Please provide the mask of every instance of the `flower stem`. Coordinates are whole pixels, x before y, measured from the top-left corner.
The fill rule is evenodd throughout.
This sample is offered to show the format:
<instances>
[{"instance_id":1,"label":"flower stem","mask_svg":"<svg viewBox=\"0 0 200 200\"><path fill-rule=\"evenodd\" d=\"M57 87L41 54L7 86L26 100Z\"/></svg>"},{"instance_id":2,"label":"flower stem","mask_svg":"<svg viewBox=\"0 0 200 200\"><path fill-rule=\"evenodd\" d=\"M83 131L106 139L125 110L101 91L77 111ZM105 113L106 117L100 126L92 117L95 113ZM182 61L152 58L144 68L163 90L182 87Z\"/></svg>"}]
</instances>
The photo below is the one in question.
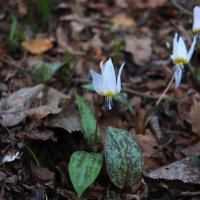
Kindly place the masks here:
<instances>
[{"instance_id":1,"label":"flower stem","mask_svg":"<svg viewBox=\"0 0 200 200\"><path fill-rule=\"evenodd\" d=\"M157 101L155 105L157 106L157 104L158 106L168 91L171 86L173 82L175 77L173 73L173 76L172 76L170 81L165 89Z\"/></svg>"},{"instance_id":2,"label":"flower stem","mask_svg":"<svg viewBox=\"0 0 200 200\"><path fill-rule=\"evenodd\" d=\"M38 166L36 167L40 167L40 163L38 159L35 154L30 147L26 146L25 145L25 149L30 153L32 157L35 162L35 164Z\"/></svg>"},{"instance_id":3,"label":"flower stem","mask_svg":"<svg viewBox=\"0 0 200 200\"><path fill-rule=\"evenodd\" d=\"M97 98L96 109L95 116L96 120L96 124L95 135L94 142L96 142L98 136L96 135L98 135L98 131L99 117L98 118L99 112L99 98L100 100L99 94Z\"/></svg>"}]
</instances>

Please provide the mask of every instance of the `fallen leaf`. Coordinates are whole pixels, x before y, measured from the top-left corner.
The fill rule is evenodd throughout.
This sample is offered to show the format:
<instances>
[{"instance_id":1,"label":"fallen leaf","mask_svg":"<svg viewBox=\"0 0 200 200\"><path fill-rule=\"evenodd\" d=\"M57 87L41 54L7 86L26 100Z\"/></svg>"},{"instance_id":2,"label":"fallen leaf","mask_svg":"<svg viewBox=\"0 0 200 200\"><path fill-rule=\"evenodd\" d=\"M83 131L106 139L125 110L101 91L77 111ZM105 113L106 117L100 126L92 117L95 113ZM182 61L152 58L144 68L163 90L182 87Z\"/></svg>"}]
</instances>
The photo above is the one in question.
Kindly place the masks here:
<instances>
[{"instance_id":1,"label":"fallen leaf","mask_svg":"<svg viewBox=\"0 0 200 200\"><path fill-rule=\"evenodd\" d=\"M80 120L80 116L76 104L75 106L75 102L73 102L70 100L66 100L66 102L64 102L62 107L64 107L64 108L61 113L60 113L56 115L49 116L48 122L48 126L53 128L61 128L66 130L70 133L72 133L74 131L80 131L81 129Z\"/></svg>"},{"instance_id":2,"label":"fallen leaf","mask_svg":"<svg viewBox=\"0 0 200 200\"><path fill-rule=\"evenodd\" d=\"M155 8L163 6L166 2L166 0L145 0L137 1L139 0L134 0L131 2L135 7L143 9L145 8L149 9L147 8Z\"/></svg>"},{"instance_id":3,"label":"fallen leaf","mask_svg":"<svg viewBox=\"0 0 200 200\"><path fill-rule=\"evenodd\" d=\"M152 50L151 45L152 43L151 38L147 37L143 38L139 38L134 36L127 36L125 39L125 50L133 55L134 61L135 63L141 66L145 64L150 61L150 59L152 55Z\"/></svg>"},{"instance_id":4,"label":"fallen leaf","mask_svg":"<svg viewBox=\"0 0 200 200\"><path fill-rule=\"evenodd\" d=\"M26 118L27 115L31 118L39 120L45 117L50 114L57 114L63 109L59 107L59 103L63 100L68 98L68 96L52 88L48 88L46 87L44 91L44 85L37 85L37 86L30 88L24 88L11 94L11 95L4 99L0 102L1 117L0 121L3 126L12 126L16 125Z\"/></svg>"},{"instance_id":5,"label":"fallen leaf","mask_svg":"<svg viewBox=\"0 0 200 200\"><path fill-rule=\"evenodd\" d=\"M49 187L53 189L54 188L55 180L55 172L53 172L46 168L36 167L37 166L33 166L31 167L33 175L38 182L39 183L42 185Z\"/></svg>"},{"instance_id":6,"label":"fallen leaf","mask_svg":"<svg viewBox=\"0 0 200 200\"><path fill-rule=\"evenodd\" d=\"M29 110L26 112L25 112L29 117L33 119L37 119L38 120L43 118L50 114L58 114L62 109L56 106L52 106L44 105L45 106L36 107L38 108L33 108Z\"/></svg>"},{"instance_id":7,"label":"fallen leaf","mask_svg":"<svg viewBox=\"0 0 200 200\"><path fill-rule=\"evenodd\" d=\"M200 111L200 101L194 98L193 101L193 105L191 107L189 114L190 119L192 127L192 131L200 136L200 113L199 115Z\"/></svg>"},{"instance_id":8,"label":"fallen leaf","mask_svg":"<svg viewBox=\"0 0 200 200\"><path fill-rule=\"evenodd\" d=\"M129 16L122 14L118 14L120 15L115 15L115 16L110 19L112 20L110 20L113 25L114 29L119 30L124 29L135 24L135 22L133 18Z\"/></svg>"},{"instance_id":9,"label":"fallen leaf","mask_svg":"<svg viewBox=\"0 0 200 200\"><path fill-rule=\"evenodd\" d=\"M53 47L53 45L50 39L48 38L36 38L38 39L26 40L28 41L23 41L21 44L23 47L25 49L33 54L40 54L45 52L49 50Z\"/></svg>"},{"instance_id":10,"label":"fallen leaf","mask_svg":"<svg viewBox=\"0 0 200 200\"><path fill-rule=\"evenodd\" d=\"M25 139L29 139L43 141L51 140L53 141L57 141L57 140L53 132L48 130L45 131L33 130L30 132L19 132L14 135L18 138Z\"/></svg>"},{"instance_id":11,"label":"fallen leaf","mask_svg":"<svg viewBox=\"0 0 200 200\"><path fill-rule=\"evenodd\" d=\"M32 102L35 97L43 90L44 86L45 85L37 85L37 86L29 88L23 88L11 94L6 98L2 99L0 103L0 111L1 109L0 116L1 116L0 123L4 126L12 126L16 125L22 121L26 116L25 111L30 108Z\"/></svg>"},{"instance_id":12,"label":"fallen leaf","mask_svg":"<svg viewBox=\"0 0 200 200\"><path fill-rule=\"evenodd\" d=\"M200 168L192 166L191 159L192 158L188 157L181 160L164 166L160 168L145 174L145 176L146 176L153 179L157 179L174 180L179 180L185 183L200 184Z\"/></svg>"},{"instance_id":13,"label":"fallen leaf","mask_svg":"<svg viewBox=\"0 0 200 200\"><path fill-rule=\"evenodd\" d=\"M200 156L200 141L198 141L198 142L187 147L181 150L181 154L182 152L185 156L189 157L187 156L197 155L195 156Z\"/></svg>"},{"instance_id":14,"label":"fallen leaf","mask_svg":"<svg viewBox=\"0 0 200 200\"><path fill-rule=\"evenodd\" d=\"M145 132L145 134L135 134L135 137L141 149L144 160L145 165L144 163L145 170L150 170L160 167L164 162L164 156L162 151L157 152L157 150L159 146L155 138L155 137L149 129L148 128Z\"/></svg>"}]
</instances>

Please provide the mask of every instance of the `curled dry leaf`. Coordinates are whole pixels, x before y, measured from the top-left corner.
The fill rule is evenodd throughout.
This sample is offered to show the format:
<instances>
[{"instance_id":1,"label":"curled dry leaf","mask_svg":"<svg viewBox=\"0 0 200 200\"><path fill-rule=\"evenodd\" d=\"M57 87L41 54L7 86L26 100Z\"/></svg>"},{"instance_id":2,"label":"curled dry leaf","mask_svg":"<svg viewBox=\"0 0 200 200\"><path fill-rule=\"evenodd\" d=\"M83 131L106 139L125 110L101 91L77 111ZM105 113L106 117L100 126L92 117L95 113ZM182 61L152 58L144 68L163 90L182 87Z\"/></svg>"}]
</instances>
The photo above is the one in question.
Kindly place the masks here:
<instances>
[{"instance_id":1,"label":"curled dry leaf","mask_svg":"<svg viewBox=\"0 0 200 200\"><path fill-rule=\"evenodd\" d=\"M144 38L140 38L133 36L127 36L125 39L125 50L133 55L134 61L135 63L141 66L147 63L150 59L152 55L152 49L151 45L152 41L151 38L146 37Z\"/></svg>"},{"instance_id":2,"label":"curled dry leaf","mask_svg":"<svg viewBox=\"0 0 200 200\"><path fill-rule=\"evenodd\" d=\"M40 54L45 52L49 50L53 47L53 45L50 39L48 38L37 38L39 39L35 39L24 41L20 44L23 46L24 50L25 49L33 54Z\"/></svg>"},{"instance_id":3,"label":"curled dry leaf","mask_svg":"<svg viewBox=\"0 0 200 200\"><path fill-rule=\"evenodd\" d=\"M163 6L166 2L166 0L144 0L140 1L136 0L134 0L130 2L132 2L132 3L135 7L143 9L145 8L149 9L147 8L155 8Z\"/></svg>"},{"instance_id":4,"label":"curled dry leaf","mask_svg":"<svg viewBox=\"0 0 200 200\"><path fill-rule=\"evenodd\" d=\"M114 29L119 30L119 29L123 29L131 26L135 24L135 23L134 19L128 16L123 14L118 14L120 15L115 15L115 16L110 19L112 20L110 20L113 25Z\"/></svg>"},{"instance_id":5,"label":"curled dry leaf","mask_svg":"<svg viewBox=\"0 0 200 200\"><path fill-rule=\"evenodd\" d=\"M185 183L198 184L200 184L200 168L192 166L192 163L190 157L188 157L186 158L164 166L160 168L150 172L146 174L145 175L150 178L155 179L175 180L179 180Z\"/></svg>"},{"instance_id":6,"label":"curled dry leaf","mask_svg":"<svg viewBox=\"0 0 200 200\"><path fill-rule=\"evenodd\" d=\"M29 139L43 141L51 140L53 141L57 141L56 136L55 138L54 132L48 130L44 131L40 131L34 130L30 132L19 132L15 134L17 138L25 139Z\"/></svg>"},{"instance_id":7,"label":"curled dry leaf","mask_svg":"<svg viewBox=\"0 0 200 200\"><path fill-rule=\"evenodd\" d=\"M0 111L1 109L0 116L1 116L0 123L4 126L12 126L16 125L22 121L24 120L27 115L31 118L36 119L38 120L43 118L50 114L55 114L59 113L62 109L63 108L58 107L60 102L64 99L67 99L68 97L62 93L52 88L44 88L44 85L39 85L29 88L24 88L11 94L11 95L4 99L0 102ZM37 101L37 105L35 105L36 103Z\"/></svg>"},{"instance_id":8,"label":"curled dry leaf","mask_svg":"<svg viewBox=\"0 0 200 200\"><path fill-rule=\"evenodd\" d=\"M23 88L11 94L6 98L2 99L0 103L0 114L1 118L0 119L0 123L4 126L12 126L16 125L22 121L26 116L25 111L30 108L31 105L33 101L33 99L37 97L39 93L43 90L44 86L45 85L36 85L38 86L27 88Z\"/></svg>"},{"instance_id":9,"label":"curled dry leaf","mask_svg":"<svg viewBox=\"0 0 200 200\"><path fill-rule=\"evenodd\" d=\"M66 100L63 104L64 110L63 108L62 112L56 115L53 115L49 117L48 124L49 127L60 128L67 130L70 133L74 131L80 131L81 129L80 120L80 116L76 105L69 100Z\"/></svg>"},{"instance_id":10,"label":"curled dry leaf","mask_svg":"<svg viewBox=\"0 0 200 200\"><path fill-rule=\"evenodd\" d=\"M194 98L193 101L193 105L192 105L189 113L190 121L192 125L192 131L200 136L200 113L199 115L200 111L200 101Z\"/></svg>"},{"instance_id":11,"label":"curled dry leaf","mask_svg":"<svg viewBox=\"0 0 200 200\"><path fill-rule=\"evenodd\" d=\"M37 166L33 166L31 167L33 175L37 181L39 183L50 188L54 188L55 180L55 172L53 172L46 168L36 167Z\"/></svg>"}]
</instances>

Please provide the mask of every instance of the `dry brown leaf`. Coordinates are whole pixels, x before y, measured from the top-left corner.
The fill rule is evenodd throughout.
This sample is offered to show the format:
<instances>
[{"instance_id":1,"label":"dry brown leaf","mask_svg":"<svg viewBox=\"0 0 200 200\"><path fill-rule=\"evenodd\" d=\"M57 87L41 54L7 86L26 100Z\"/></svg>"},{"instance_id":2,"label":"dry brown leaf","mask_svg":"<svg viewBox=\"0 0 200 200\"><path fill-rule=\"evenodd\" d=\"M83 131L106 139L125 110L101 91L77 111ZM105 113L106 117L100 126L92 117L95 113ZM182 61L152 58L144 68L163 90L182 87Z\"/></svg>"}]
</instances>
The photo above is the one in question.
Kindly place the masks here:
<instances>
[{"instance_id":1,"label":"dry brown leaf","mask_svg":"<svg viewBox=\"0 0 200 200\"><path fill-rule=\"evenodd\" d=\"M43 168L34 166L30 167L32 168L32 171L33 175L37 181L39 183L44 186L51 187L49 188L54 188L55 180L55 172L53 172L47 169L48 168Z\"/></svg>"},{"instance_id":2,"label":"dry brown leaf","mask_svg":"<svg viewBox=\"0 0 200 200\"><path fill-rule=\"evenodd\" d=\"M185 183L198 184L200 184L200 168L192 166L191 162L190 157L188 157L181 160L164 166L160 168L145 174L148 177L154 179L176 180L179 180Z\"/></svg>"},{"instance_id":3,"label":"dry brown leaf","mask_svg":"<svg viewBox=\"0 0 200 200\"><path fill-rule=\"evenodd\" d=\"M192 131L197 134L200 135L200 101L194 98L193 101L193 105L191 107L189 114L190 119L192 126Z\"/></svg>"},{"instance_id":4,"label":"dry brown leaf","mask_svg":"<svg viewBox=\"0 0 200 200\"><path fill-rule=\"evenodd\" d=\"M25 48L25 49L33 54L40 54L45 52L49 50L53 47L53 45L50 39L48 38L37 38L39 39L35 39L24 41L20 44Z\"/></svg>"},{"instance_id":5,"label":"dry brown leaf","mask_svg":"<svg viewBox=\"0 0 200 200\"><path fill-rule=\"evenodd\" d=\"M64 108L62 112L56 115L53 115L49 117L48 122L48 126L51 127L58 128L62 128L66 130L70 133L74 131L80 131L81 129L80 120L80 116L76 104L69 101L66 101L63 106Z\"/></svg>"},{"instance_id":6,"label":"dry brown leaf","mask_svg":"<svg viewBox=\"0 0 200 200\"><path fill-rule=\"evenodd\" d=\"M144 160L145 165L144 165L146 170L153 169L154 169L161 166L162 163L164 163L164 156L162 152L157 152L157 150L159 146L154 136L150 130L148 128L143 136L143 134L136 134L135 137L141 149Z\"/></svg>"},{"instance_id":7,"label":"dry brown leaf","mask_svg":"<svg viewBox=\"0 0 200 200\"><path fill-rule=\"evenodd\" d=\"M197 155L195 156L200 156L200 141L198 141L198 142L187 147L181 150L181 153L188 157L188 156Z\"/></svg>"},{"instance_id":8,"label":"dry brown leaf","mask_svg":"<svg viewBox=\"0 0 200 200\"><path fill-rule=\"evenodd\" d=\"M6 98L1 100L0 105L0 114L1 118L0 121L3 126L12 126L16 125L22 121L26 116L25 111L30 108L32 102L35 97L43 90L44 86L45 85L37 85L37 86L29 88L23 88L11 94Z\"/></svg>"},{"instance_id":9,"label":"dry brown leaf","mask_svg":"<svg viewBox=\"0 0 200 200\"><path fill-rule=\"evenodd\" d=\"M57 141L56 136L55 138L54 132L48 130L44 131L32 130L34 131L28 132L19 132L15 134L17 138L25 139L29 139L43 141L51 140L53 141Z\"/></svg>"},{"instance_id":10,"label":"dry brown leaf","mask_svg":"<svg viewBox=\"0 0 200 200\"><path fill-rule=\"evenodd\" d=\"M137 1L139 0L133 0L132 3L135 7L144 9L145 8L154 8L163 6L166 2L168 0L143 0Z\"/></svg>"},{"instance_id":11,"label":"dry brown leaf","mask_svg":"<svg viewBox=\"0 0 200 200\"><path fill-rule=\"evenodd\" d=\"M134 61L135 63L141 66L147 63L150 59L152 55L152 48L151 46L152 42L151 38L146 37L144 38L140 38L133 36L127 36L125 39L125 50L133 55Z\"/></svg>"},{"instance_id":12,"label":"dry brown leaf","mask_svg":"<svg viewBox=\"0 0 200 200\"><path fill-rule=\"evenodd\" d=\"M116 15L110 20L113 25L114 29L118 30L126 28L135 24L135 23L134 19L128 16L123 14L118 14L120 15Z\"/></svg>"},{"instance_id":13,"label":"dry brown leaf","mask_svg":"<svg viewBox=\"0 0 200 200\"><path fill-rule=\"evenodd\" d=\"M43 86L42 84L31 88L25 88L21 89L18 91L11 94L11 95L6 98L1 100L0 104L0 108L1 112L0 113L1 117L0 121L3 126L12 126L16 125L22 121L23 120L24 120L27 115L31 118L37 119L38 120L43 118L50 114L56 114L58 113L63 109L59 107L59 103L63 100L68 98L69 97L65 95L52 88L45 88L47 90L44 90L44 84Z\"/></svg>"}]
</instances>

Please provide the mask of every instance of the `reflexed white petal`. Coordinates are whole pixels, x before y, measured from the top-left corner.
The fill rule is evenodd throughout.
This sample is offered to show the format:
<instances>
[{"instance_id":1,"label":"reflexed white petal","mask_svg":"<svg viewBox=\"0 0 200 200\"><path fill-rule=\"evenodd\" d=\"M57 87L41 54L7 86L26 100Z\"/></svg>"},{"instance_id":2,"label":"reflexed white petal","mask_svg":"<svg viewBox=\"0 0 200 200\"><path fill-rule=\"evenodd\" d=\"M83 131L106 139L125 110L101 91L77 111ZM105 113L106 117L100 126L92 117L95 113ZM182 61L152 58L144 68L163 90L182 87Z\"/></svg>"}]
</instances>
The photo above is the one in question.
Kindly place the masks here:
<instances>
[{"instance_id":1,"label":"reflexed white petal","mask_svg":"<svg viewBox=\"0 0 200 200\"><path fill-rule=\"evenodd\" d=\"M174 74L175 78L175 88L177 89L179 86L182 78L182 74L183 68L179 66L175 66Z\"/></svg>"},{"instance_id":2,"label":"reflexed white petal","mask_svg":"<svg viewBox=\"0 0 200 200\"><path fill-rule=\"evenodd\" d=\"M103 90L105 93L109 90L111 90L114 94L116 91L116 77L114 68L111 58L105 63L104 69L102 71L103 86Z\"/></svg>"},{"instance_id":3,"label":"reflexed white petal","mask_svg":"<svg viewBox=\"0 0 200 200\"><path fill-rule=\"evenodd\" d=\"M200 29L200 6L195 6L193 12L193 31Z\"/></svg>"},{"instance_id":4,"label":"reflexed white petal","mask_svg":"<svg viewBox=\"0 0 200 200\"><path fill-rule=\"evenodd\" d=\"M101 72L104 70L105 65L102 60L100 64Z\"/></svg>"},{"instance_id":5,"label":"reflexed white petal","mask_svg":"<svg viewBox=\"0 0 200 200\"><path fill-rule=\"evenodd\" d=\"M103 80L102 82L102 76L94 71L94 69L93 71L91 68L90 73L92 77L92 80L95 91L99 94L100 92L104 92L102 90L103 82L102 84Z\"/></svg>"},{"instance_id":6,"label":"reflexed white petal","mask_svg":"<svg viewBox=\"0 0 200 200\"><path fill-rule=\"evenodd\" d=\"M187 51L185 43L183 40L183 39L180 35L178 42L178 57L181 58L179 57L187 58Z\"/></svg>"},{"instance_id":7,"label":"reflexed white petal","mask_svg":"<svg viewBox=\"0 0 200 200\"><path fill-rule=\"evenodd\" d=\"M120 68L118 73L117 80L117 91L115 92L119 93L121 90L121 73L123 69L125 63L123 63Z\"/></svg>"},{"instance_id":8,"label":"reflexed white petal","mask_svg":"<svg viewBox=\"0 0 200 200\"><path fill-rule=\"evenodd\" d=\"M194 51L194 49L196 42L197 36L194 36L193 41L187 56L188 61L190 61L191 58Z\"/></svg>"},{"instance_id":9,"label":"reflexed white petal","mask_svg":"<svg viewBox=\"0 0 200 200\"><path fill-rule=\"evenodd\" d=\"M178 57L178 35L179 34L175 33L173 41L173 53L174 57Z\"/></svg>"}]
</instances>

